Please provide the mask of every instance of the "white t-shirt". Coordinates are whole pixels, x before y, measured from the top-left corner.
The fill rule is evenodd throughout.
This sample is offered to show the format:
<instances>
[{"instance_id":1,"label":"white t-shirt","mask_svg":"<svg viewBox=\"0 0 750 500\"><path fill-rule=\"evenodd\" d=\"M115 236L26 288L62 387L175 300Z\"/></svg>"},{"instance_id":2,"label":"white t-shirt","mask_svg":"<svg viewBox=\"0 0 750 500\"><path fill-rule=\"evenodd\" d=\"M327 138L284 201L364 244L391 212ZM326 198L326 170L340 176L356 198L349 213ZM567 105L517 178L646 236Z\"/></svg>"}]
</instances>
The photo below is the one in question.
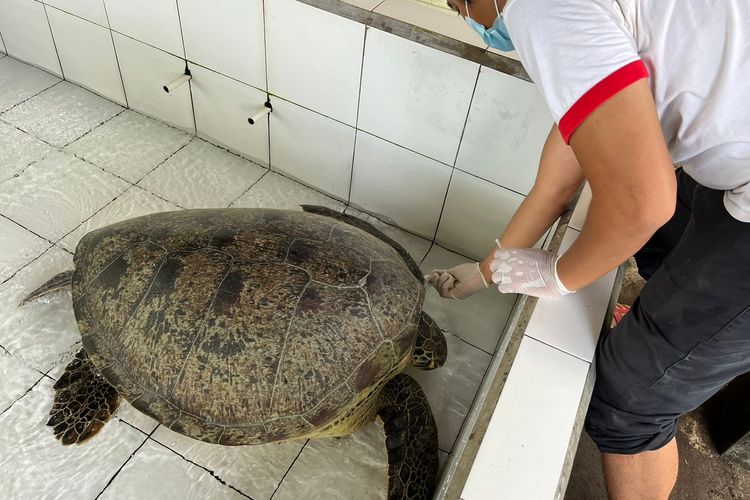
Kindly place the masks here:
<instances>
[{"instance_id":1,"label":"white t-shirt","mask_svg":"<svg viewBox=\"0 0 750 500\"><path fill-rule=\"evenodd\" d=\"M725 206L733 218L750 223L750 0L508 0L503 12L507 28L524 66L544 96L566 142L585 118L603 102L637 80L648 78L666 142L673 160L682 164L689 175L704 186L725 191Z\"/></svg>"}]
</instances>

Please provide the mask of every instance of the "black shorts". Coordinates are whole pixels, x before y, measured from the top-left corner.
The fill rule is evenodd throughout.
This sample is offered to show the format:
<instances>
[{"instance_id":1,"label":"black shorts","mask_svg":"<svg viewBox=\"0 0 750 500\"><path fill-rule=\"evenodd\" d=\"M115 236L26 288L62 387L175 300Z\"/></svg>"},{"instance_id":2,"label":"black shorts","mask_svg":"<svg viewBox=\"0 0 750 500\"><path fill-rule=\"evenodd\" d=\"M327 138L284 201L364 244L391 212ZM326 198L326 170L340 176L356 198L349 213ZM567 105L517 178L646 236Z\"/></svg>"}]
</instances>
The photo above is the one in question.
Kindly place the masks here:
<instances>
[{"instance_id":1,"label":"black shorts","mask_svg":"<svg viewBox=\"0 0 750 500\"><path fill-rule=\"evenodd\" d=\"M618 325L600 338L595 358L597 378L584 427L602 452L630 454L657 449L668 443L676 433L678 417L700 405L733 378L750 370L750 223L743 223L730 216L723 204L723 191L713 190L698 184L681 170L677 170L678 198L676 212L672 219L656 233L636 256L639 271L648 281L631 310Z\"/></svg>"}]
</instances>

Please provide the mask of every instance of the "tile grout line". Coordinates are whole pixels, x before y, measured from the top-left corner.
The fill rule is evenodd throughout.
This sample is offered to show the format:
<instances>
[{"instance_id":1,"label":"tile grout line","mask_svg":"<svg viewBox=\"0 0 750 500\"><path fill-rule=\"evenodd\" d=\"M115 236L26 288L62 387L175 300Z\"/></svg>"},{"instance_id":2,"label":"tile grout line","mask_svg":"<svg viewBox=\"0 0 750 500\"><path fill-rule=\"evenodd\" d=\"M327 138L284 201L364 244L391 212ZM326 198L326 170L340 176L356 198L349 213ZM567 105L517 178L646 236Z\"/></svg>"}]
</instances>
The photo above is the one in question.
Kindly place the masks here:
<instances>
[{"instance_id":1,"label":"tile grout line","mask_svg":"<svg viewBox=\"0 0 750 500\"><path fill-rule=\"evenodd\" d=\"M466 344L488 355L492 357L494 355L493 354L484 349L473 344L464 339L463 338L456 334L457 335L452 335L455 337Z\"/></svg>"},{"instance_id":2,"label":"tile grout line","mask_svg":"<svg viewBox=\"0 0 750 500\"><path fill-rule=\"evenodd\" d=\"M130 108L129 102L125 88L123 75L115 43L110 21L109 18L105 0L101 0L104 9L105 15L107 22L107 27L105 27L109 32L112 43L113 53L114 53L119 75L125 101L126 108Z\"/></svg>"},{"instance_id":3,"label":"tile grout line","mask_svg":"<svg viewBox=\"0 0 750 500\"><path fill-rule=\"evenodd\" d=\"M306 447L310 440L308 438L300 449L297 455L285 473L282 477L278 484L269 498L269 500L273 500L274 497L283 483L286 477L291 470L298 459Z\"/></svg>"},{"instance_id":4,"label":"tile grout line","mask_svg":"<svg viewBox=\"0 0 750 500\"><path fill-rule=\"evenodd\" d=\"M157 426L145 437L143 441L129 456L126 460L120 467L112 476L104 487L95 498L95 500L98 500L104 492L112 483L122 470L130 461L149 439L152 434L159 427Z\"/></svg>"},{"instance_id":5,"label":"tile grout line","mask_svg":"<svg viewBox=\"0 0 750 500\"><path fill-rule=\"evenodd\" d=\"M231 208L233 204L241 198L247 193L256 185L267 175L272 172L266 168L266 172L265 172L255 181L246 189L238 196L233 199L227 206L227 208Z\"/></svg>"},{"instance_id":6,"label":"tile grout line","mask_svg":"<svg viewBox=\"0 0 750 500\"><path fill-rule=\"evenodd\" d=\"M85 132L81 135L69 141L58 149L63 150L73 143L85 137L96 129L112 120L126 111L126 108L122 108L121 110L116 113L112 116L97 124L90 129ZM121 105L117 104L118 106L122 107Z\"/></svg>"},{"instance_id":7,"label":"tile grout line","mask_svg":"<svg viewBox=\"0 0 750 500\"><path fill-rule=\"evenodd\" d=\"M524 334L524 338L528 338L535 341L540 343L555 350L568 356L572 357L590 365L592 362L578 356L546 342L525 333Z\"/></svg>"},{"instance_id":8,"label":"tile grout line","mask_svg":"<svg viewBox=\"0 0 750 500\"><path fill-rule=\"evenodd\" d=\"M60 80L23 100L15 104L9 108L4 111L0 113L0 117L4 116L10 111L19 106L50 89L55 86L66 81L57 76L47 72L51 75ZM22 61L16 59L11 56L6 56L21 63L21 64L30 65ZM2 120L6 123L13 125L6 120ZM35 66L29 65L35 68Z\"/></svg>"},{"instance_id":9,"label":"tile grout line","mask_svg":"<svg viewBox=\"0 0 750 500\"><path fill-rule=\"evenodd\" d=\"M178 25L180 30L182 49L183 54L181 59L183 60L185 66L184 73L190 75L190 73L186 51L184 35L184 31L182 25L179 4L179 0L174 0L177 12L178 20ZM198 135L196 115L195 112L195 106L192 85L192 78L187 82L190 96L190 100L193 123L193 129L196 136Z\"/></svg>"},{"instance_id":10,"label":"tile grout line","mask_svg":"<svg viewBox=\"0 0 750 500\"><path fill-rule=\"evenodd\" d=\"M354 177L354 168L355 164L357 140L359 135L359 119L361 104L362 84L364 72L364 66L366 50L368 28L365 26L364 30L362 56L360 67L359 82L357 98L357 108L355 118L355 123L354 127L355 131L354 143L353 148L349 184L349 188L347 198L347 207L351 202L351 196Z\"/></svg>"},{"instance_id":11,"label":"tile grout line","mask_svg":"<svg viewBox=\"0 0 750 500\"><path fill-rule=\"evenodd\" d=\"M48 28L52 39L56 54L61 73L64 80L66 79L65 75L59 54L56 41L52 30L47 11L47 7L45 3L41 3L48 23Z\"/></svg>"},{"instance_id":12,"label":"tile grout line","mask_svg":"<svg viewBox=\"0 0 750 500\"><path fill-rule=\"evenodd\" d=\"M489 370L492 360L490 360L485 368L484 372L480 381L479 385L476 390L471 402L466 413L463 418L462 423L457 434L456 435L453 440L449 454L452 453L456 442L461 434L463 429L466 424L466 420L470 413L472 408L475 403L481 387L482 383L485 379Z\"/></svg>"},{"instance_id":13,"label":"tile grout line","mask_svg":"<svg viewBox=\"0 0 750 500\"><path fill-rule=\"evenodd\" d=\"M16 403L22 399L28 394L45 378L45 374L42 374L37 381L20 396L13 401L9 406L0 412L0 416L1 416L10 410Z\"/></svg>"}]
</instances>

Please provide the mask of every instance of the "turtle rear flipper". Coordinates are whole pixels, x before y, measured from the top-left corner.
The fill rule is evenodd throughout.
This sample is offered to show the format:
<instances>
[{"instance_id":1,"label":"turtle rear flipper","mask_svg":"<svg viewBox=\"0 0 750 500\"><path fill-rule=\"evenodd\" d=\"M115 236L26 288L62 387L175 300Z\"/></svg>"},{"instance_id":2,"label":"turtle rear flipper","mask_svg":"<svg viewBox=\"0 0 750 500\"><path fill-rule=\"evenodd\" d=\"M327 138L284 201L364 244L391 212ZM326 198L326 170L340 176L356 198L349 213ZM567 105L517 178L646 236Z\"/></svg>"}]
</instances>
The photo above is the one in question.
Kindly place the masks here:
<instances>
[{"instance_id":1,"label":"turtle rear flipper","mask_svg":"<svg viewBox=\"0 0 750 500\"><path fill-rule=\"evenodd\" d=\"M53 405L47 425L53 427L55 436L65 445L84 442L97 433L116 411L119 405L120 397L115 388L108 383L104 377L100 375L83 348L68 365L63 374L53 387L56 391Z\"/></svg>"},{"instance_id":2,"label":"turtle rear flipper","mask_svg":"<svg viewBox=\"0 0 750 500\"><path fill-rule=\"evenodd\" d=\"M395 249L401 257L413 275L422 283L424 282L424 276L418 265L413 258L400 244L369 223L351 215L340 212L323 206L309 205L300 205L302 209L306 212L329 217L345 222L366 232L378 238Z\"/></svg>"},{"instance_id":3,"label":"turtle rear flipper","mask_svg":"<svg viewBox=\"0 0 750 500\"><path fill-rule=\"evenodd\" d=\"M415 500L420 499L430 500L436 487L439 465L437 428L426 397L417 382L408 375L398 374L385 385L381 393L381 404L378 414L384 423L389 466L388 471L389 480L388 491L388 500L403 499Z\"/></svg>"},{"instance_id":4,"label":"turtle rear flipper","mask_svg":"<svg viewBox=\"0 0 750 500\"><path fill-rule=\"evenodd\" d=\"M46 282L40 287L27 296L19 303L19 307L24 305L38 298L53 292L71 287L73 274L74 270L69 270L58 274Z\"/></svg>"}]
</instances>

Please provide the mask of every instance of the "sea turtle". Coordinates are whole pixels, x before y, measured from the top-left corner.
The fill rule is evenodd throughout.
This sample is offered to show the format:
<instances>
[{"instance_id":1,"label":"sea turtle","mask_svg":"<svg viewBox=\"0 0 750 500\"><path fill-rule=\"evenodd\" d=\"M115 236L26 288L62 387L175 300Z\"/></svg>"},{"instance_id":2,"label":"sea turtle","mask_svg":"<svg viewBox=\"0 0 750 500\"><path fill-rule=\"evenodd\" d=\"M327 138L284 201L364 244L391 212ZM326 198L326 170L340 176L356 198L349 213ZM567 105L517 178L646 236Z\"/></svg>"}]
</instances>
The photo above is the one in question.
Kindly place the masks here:
<instances>
[{"instance_id":1,"label":"sea turtle","mask_svg":"<svg viewBox=\"0 0 750 500\"><path fill-rule=\"evenodd\" d=\"M388 456L389 498L430 498L435 487L438 468L437 429L425 395L415 380L401 372L409 365L431 370L445 363L446 340L433 320L422 311L425 284L417 264L401 246L364 221L323 207L303 206L304 211L248 208L182 210L138 217L90 232L77 244L73 270L56 275L21 303L72 285L73 305L83 347L54 386L56 393L48 424L63 444L80 443L94 435L117 409L121 397L168 428L193 438L223 445L243 445L350 434L380 417L384 423Z\"/></svg>"}]
</instances>

